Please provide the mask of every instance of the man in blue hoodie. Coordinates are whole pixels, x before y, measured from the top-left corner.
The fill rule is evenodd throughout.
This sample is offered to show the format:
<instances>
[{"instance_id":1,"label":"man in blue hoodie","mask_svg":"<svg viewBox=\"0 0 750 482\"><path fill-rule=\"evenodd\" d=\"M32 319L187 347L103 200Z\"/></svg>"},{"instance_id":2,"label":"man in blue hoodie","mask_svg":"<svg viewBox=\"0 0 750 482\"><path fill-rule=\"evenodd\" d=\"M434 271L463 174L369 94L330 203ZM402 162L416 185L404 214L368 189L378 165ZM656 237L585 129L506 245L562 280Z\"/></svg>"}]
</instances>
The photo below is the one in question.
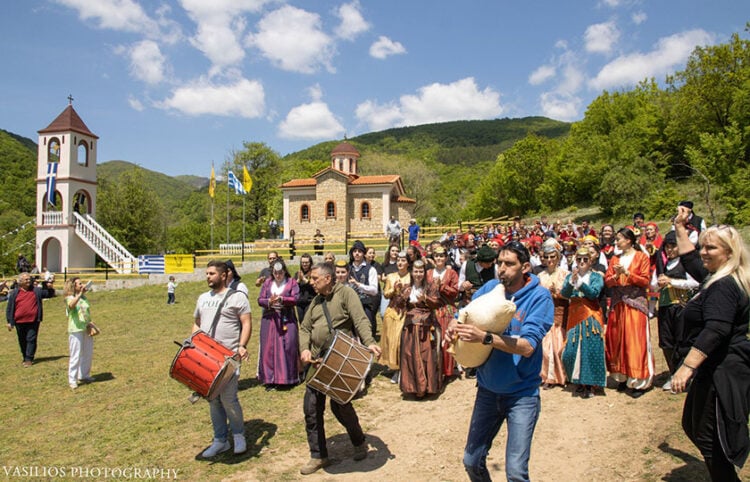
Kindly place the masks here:
<instances>
[{"instance_id":1,"label":"man in blue hoodie","mask_svg":"<svg viewBox=\"0 0 750 482\"><path fill-rule=\"evenodd\" d=\"M497 264L499 280L488 281L474 294L473 299L488 293L500 282L505 286L506 298L514 300L517 310L508 328L501 334L486 332L472 325L452 324L447 333L448 340L458 337L465 341L487 344L493 347L490 358L476 370L478 388L463 459L469 478L473 481L491 481L486 464L486 458L494 440L504 421L508 422L505 471L508 481L529 481L528 465L533 434L541 408L539 391L542 356L541 341L553 323L554 307L550 292L541 286L537 277L530 273L531 268L529 251L519 242L515 241L500 247Z\"/></svg>"}]
</instances>

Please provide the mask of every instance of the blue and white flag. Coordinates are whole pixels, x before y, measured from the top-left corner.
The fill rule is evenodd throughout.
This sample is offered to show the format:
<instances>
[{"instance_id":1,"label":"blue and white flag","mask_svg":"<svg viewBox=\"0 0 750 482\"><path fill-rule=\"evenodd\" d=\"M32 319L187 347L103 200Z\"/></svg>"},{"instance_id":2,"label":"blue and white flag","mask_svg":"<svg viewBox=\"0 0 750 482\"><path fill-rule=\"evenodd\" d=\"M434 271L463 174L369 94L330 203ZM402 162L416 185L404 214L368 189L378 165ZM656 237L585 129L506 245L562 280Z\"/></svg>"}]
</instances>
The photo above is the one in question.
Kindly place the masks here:
<instances>
[{"instance_id":1,"label":"blue and white flag","mask_svg":"<svg viewBox=\"0 0 750 482\"><path fill-rule=\"evenodd\" d=\"M140 255L138 258L138 272L141 274L165 274L165 259L164 255Z\"/></svg>"},{"instance_id":2,"label":"blue and white flag","mask_svg":"<svg viewBox=\"0 0 750 482\"><path fill-rule=\"evenodd\" d=\"M55 201L56 179L58 167L59 163L55 162L48 162L47 165L46 188L47 190L47 203L50 205L55 206Z\"/></svg>"},{"instance_id":3,"label":"blue and white flag","mask_svg":"<svg viewBox=\"0 0 750 482\"><path fill-rule=\"evenodd\" d=\"M232 171L228 171L228 189L234 189L236 194L245 195L246 192L242 184Z\"/></svg>"}]
</instances>

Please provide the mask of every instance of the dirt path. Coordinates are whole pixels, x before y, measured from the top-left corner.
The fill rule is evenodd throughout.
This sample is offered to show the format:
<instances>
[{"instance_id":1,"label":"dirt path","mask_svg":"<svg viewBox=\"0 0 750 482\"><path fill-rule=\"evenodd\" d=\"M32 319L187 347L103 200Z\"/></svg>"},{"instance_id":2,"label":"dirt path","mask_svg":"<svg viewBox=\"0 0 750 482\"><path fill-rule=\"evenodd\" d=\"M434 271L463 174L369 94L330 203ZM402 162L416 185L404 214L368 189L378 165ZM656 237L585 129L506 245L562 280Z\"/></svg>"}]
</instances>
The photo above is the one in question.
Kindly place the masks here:
<instances>
[{"instance_id":1,"label":"dirt path","mask_svg":"<svg viewBox=\"0 0 750 482\"><path fill-rule=\"evenodd\" d=\"M708 477L698 452L686 438L679 426L684 395L673 395L656 388L636 400L611 388L604 394L591 399L576 398L570 389L556 388L542 392L542 410L533 441L530 469L531 480L551 481L607 480L628 481L707 481ZM332 465L310 476L301 477L297 470L309 457L303 436L296 452L268 454L273 462L232 477L232 481L286 479L368 481L373 479L414 481L431 480L463 481L467 479L461 461L475 393L474 380L453 380L438 398L420 401L402 398L398 388L382 375L375 379L366 397L355 402L370 448L368 459L357 463L351 459L352 448L342 427L327 413L326 425ZM506 433L502 428L487 459L493 480L504 480L504 450ZM750 471L746 466L740 476L750 480ZM657 372L664 369L657 353ZM664 374L656 380L663 383Z\"/></svg>"}]
</instances>

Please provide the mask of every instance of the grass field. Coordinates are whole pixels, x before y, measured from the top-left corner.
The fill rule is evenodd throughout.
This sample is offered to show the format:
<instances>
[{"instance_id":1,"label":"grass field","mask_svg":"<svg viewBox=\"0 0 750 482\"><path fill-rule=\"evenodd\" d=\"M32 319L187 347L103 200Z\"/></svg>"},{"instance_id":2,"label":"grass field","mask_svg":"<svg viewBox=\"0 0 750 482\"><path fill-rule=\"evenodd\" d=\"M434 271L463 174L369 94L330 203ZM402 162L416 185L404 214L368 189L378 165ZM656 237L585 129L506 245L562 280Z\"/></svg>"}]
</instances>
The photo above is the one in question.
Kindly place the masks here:
<instances>
[{"instance_id":1,"label":"grass field","mask_svg":"<svg viewBox=\"0 0 750 482\"><path fill-rule=\"evenodd\" d=\"M254 333L250 345L250 362L243 367L240 385L240 400L244 410L248 452L241 456L225 455L212 462L194 459L211 441L212 433L207 404L202 400L192 406L187 400L190 390L169 377L169 367L178 348L172 341L180 342L190 335L195 299L208 288L204 282L179 284L176 305L166 305L166 287L150 286L127 290L89 293L93 319L103 331L95 340L93 370L96 382L71 390L67 382L68 347L67 325L62 297L44 301L45 317L41 327L36 362L32 368L23 368L15 332L6 332L0 350L4 388L0 394L0 418L3 422L0 431L0 478L27 475L26 480L74 480L87 473L92 479L105 478L105 470L145 474L147 470L158 470L163 476L176 471L180 480L218 480L248 468L248 463L258 463L259 452L271 444L277 449L306 443L300 416L288 417L286 413L301 413L302 389L266 393L255 381L259 311L257 304L257 288L251 287L250 298L254 316Z\"/></svg>"}]
</instances>

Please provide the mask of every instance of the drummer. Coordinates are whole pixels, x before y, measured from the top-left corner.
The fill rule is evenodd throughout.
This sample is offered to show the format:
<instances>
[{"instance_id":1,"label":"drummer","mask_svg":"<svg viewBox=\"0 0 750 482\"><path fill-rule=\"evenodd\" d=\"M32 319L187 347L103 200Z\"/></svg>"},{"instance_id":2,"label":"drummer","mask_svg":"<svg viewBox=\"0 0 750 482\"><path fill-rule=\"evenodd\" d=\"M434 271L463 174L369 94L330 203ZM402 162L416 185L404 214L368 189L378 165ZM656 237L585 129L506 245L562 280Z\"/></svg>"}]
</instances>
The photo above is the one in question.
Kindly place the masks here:
<instances>
[{"instance_id":1,"label":"drummer","mask_svg":"<svg viewBox=\"0 0 750 482\"><path fill-rule=\"evenodd\" d=\"M357 293L351 288L335 282L334 266L329 263L319 263L311 269L310 282L317 293L306 312L299 331L300 354L302 362L306 364L316 362L325 356L323 352L324 345L330 344L334 334L329 331L329 322L333 331L339 330L351 336L356 333L372 353L379 357L380 349L373 338L369 321L363 309ZM311 458L300 470L301 475L309 475L329 465L324 426L324 415L326 395L307 386L303 403L307 436ZM356 413L351 403L342 405L331 399L331 409L338 420L346 429L354 448L354 460L364 460L367 456L368 447Z\"/></svg>"},{"instance_id":2,"label":"drummer","mask_svg":"<svg viewBox=\"0 0 750 482\"><path fill-rule=\"evenodd\" d=\"M210 291L199 296L194 313L193 333L200 330L209 334L213 333L213 337L229 349L238 353L242 360L248 360L247 344L250 338L252 329L250 307L247 297L239 291L231 290L226 286L229 268L225 262L212 260L207 264L206 277ZM230 428L233 435L235 455L246 452L246 444L243 413L238 398L238 387L239 369L218 396L209 402L211 419L214 433L212 444L202 453L202 457L210 458L228 450L230 446L228 438ZM220 317L216 312L220 308Z\"/></svg>"}]
</instances>

